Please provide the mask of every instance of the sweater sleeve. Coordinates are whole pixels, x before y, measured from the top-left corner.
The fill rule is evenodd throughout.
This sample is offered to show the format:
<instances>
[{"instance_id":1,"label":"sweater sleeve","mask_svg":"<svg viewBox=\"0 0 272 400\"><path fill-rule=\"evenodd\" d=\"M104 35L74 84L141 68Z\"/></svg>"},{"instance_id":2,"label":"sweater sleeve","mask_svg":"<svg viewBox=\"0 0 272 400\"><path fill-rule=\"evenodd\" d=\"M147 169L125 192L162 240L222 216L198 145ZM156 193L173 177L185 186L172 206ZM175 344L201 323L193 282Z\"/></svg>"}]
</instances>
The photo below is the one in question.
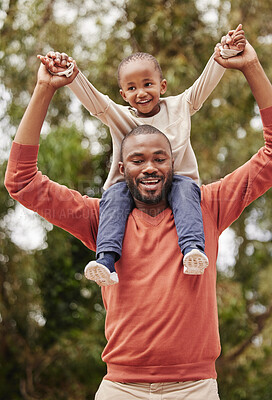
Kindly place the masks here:
<instances>
[{"instance_id":1,"label":"sweater sleeve","mask_svg":"<svg viewBox=\"0 0 272 400\"><path fill-rule=\"evenodd\" d=\"M13 142L6 172L5 179L5 185L11 197L15 199L25 207L34 211L51 223L64 229L79 239L88 247L92 250L95 250L99 215L99 200L83 196L78 192L52 181L38 170L37 165L38 146L24 145Z\"/></svg>"},{"instance_id":2,"label":"sweater sleeve","mask_svg":"<svg viewBox=\"0 0 272 400\"><path fill-rule=\"evenodd\" d=\"M221 79L226 69L220 66L214 59L212 55L202 73L200 76L190 88L185 91L186 98L190 105L190 110L191 116L200 109L205 101L215 88Z\"/></svg>"},{"instance_id":3,"label":"sweater sleeve","mask_svg":"<svg viewBox=\"0 0 272 400\"><path fill-rule=\"evenodd\" d=\"M202 205L204 212L209 212L214 220L220 234L236 220L242 212L249 204L262 195L272 186L272 106L260 111L262 119L265 144L249 161L219 181L205 186L203 185L201 189L202 195Z\"/></svg>"}]
</instances>

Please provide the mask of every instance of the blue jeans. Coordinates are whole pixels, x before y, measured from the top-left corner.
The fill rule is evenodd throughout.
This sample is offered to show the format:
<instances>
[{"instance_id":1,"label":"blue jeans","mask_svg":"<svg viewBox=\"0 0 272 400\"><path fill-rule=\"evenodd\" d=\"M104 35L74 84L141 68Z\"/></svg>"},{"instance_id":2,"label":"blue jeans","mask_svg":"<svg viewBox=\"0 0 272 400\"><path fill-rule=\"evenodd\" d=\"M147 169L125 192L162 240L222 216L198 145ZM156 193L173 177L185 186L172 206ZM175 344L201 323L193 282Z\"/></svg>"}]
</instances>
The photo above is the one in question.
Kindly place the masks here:
<instances>
[{"instance_id":1,"label":"blue jeans","mask_svg":"<svg viewBox=\"0 0 272 400\"><path fill-rule=\"evenodd\" d=\"M173 213L178 236L178 243L183 255L186 248L198 248L204 251L205 243L202 215L200 204L201 196L199 187L191 178L174 174L171 190L168 197L168 200ZM120 182L113 185L103 193L100 203L100 211L99 226L97 238L97 255L102 252L113 252L117 253L120 259L122 252L122 245L127 219L130 213L135 206L133 199L125 182Z\"/></svg>"}]
</instances>

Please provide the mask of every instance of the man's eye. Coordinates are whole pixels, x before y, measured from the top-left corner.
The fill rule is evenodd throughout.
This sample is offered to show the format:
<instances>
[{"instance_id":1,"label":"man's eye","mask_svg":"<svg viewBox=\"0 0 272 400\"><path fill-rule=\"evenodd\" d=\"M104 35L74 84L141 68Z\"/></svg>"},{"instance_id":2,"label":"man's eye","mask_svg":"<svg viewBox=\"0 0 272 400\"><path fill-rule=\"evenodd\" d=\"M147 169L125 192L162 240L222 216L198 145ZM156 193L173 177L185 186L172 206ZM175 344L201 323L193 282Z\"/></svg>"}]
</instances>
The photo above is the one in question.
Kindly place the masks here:
<instances>
[{"instance_id":1,"label":"man's eye","mask_svg":"<svg viewBox=\"0 0 272 400\"><path fill-rule=\"evenodd\" d=\"M165 161L165 158L159 158L154 161L161 163Z\"/></svg>"},{"instance_id":2,"label":"man's eye","mask_svg":"<svg viewBox=\"0 0 272 400\"><path fill-rule=\"evenodd\" d=\"M133 160L131 161L135 164L140 164L144 161L142 160Z\"/></svg>"}]
</instances>

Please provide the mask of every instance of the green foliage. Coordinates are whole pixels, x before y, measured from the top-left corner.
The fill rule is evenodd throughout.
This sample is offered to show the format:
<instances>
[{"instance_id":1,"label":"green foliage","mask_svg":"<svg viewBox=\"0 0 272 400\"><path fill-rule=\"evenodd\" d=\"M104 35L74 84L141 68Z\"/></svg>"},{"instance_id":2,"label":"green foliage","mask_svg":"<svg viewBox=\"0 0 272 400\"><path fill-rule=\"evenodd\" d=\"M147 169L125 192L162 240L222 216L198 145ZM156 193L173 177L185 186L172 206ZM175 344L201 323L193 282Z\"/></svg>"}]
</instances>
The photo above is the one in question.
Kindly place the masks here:
<instances>
[{"instance_id":1,"label":"green foliage","mask_svg":"<svg viewBox=\"0 0 272 400\"><path fill-rule=\"evenodd\" d=\"M248 38L256 49L268 76L272 77L271 54L271 5L269 0L218 2L218 6L208 5L205 9L199 8L193 0L145 0L69 1L35 0L25 1L0 1L2 12L0 16L1 36L0 48L1 104L0 116L1 132L1 150L5 148L21 118L34 87L38 65L36 55L53 49L67 52L75 58L80 68L101 92L107 93L114 101L121 102L116 77L117 67L122 58L135 51L145 51L153 54L159 61L168 83L167 95L175 95L186 89L197 79L222 34L242 22ZM105 315L99 289L82 277L84 265L94 256L77 239L57 228L47 228L46 242L38 251L29 251L19 248L11 239L11 229L6 222L16 206L2 185L0 191L0 399L11 399L82 400L92 398L105 371L105 367L100 358L105 341L103 329ZM271 191L250 206L233 226L237 251L235 265L218 273L218 301L222 354L217 364L221 399L252 400L271 398L272 356L271 352L272 322L271 283L272 265L271 261L272 195ZM39 168L52 179L88 195L100 196L110 162L111 144L107 128L98 123L83 109L74 111L75 100L66 87L55 95L49 110L39 156ZM207 183L223 176L250 158L263 143L261 132L252 123L258 116L254 100L242 74L227 70L223 79L199 112L192 117L192 143L196 154L203 183ZM206 20L208 7L218 16L211 24ZM1 183L4 178L5 160L3 155L0 171ZM91 120L95 127L90 131L87 126Z\"/></svg>"}]
</instances>

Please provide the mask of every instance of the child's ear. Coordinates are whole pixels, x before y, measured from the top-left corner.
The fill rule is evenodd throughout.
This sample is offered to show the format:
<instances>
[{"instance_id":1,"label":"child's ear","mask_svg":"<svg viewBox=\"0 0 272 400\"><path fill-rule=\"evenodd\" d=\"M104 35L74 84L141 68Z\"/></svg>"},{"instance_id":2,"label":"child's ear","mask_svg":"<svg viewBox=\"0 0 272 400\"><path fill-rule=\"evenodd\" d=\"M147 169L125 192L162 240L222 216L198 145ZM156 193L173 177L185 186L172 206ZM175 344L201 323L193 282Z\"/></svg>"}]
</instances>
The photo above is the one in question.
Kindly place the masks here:
<instances>
[{"instance_id":1,"label":"child's ear","mask_svg":"<svg viewBox=\"0 0 272 400\"><path fill-rule=\"evenodd\" d=\"M119 91L123 99L127 102L129 101L127 100L124 92L121 88Z\"/></svg>"},{"instance_id":2,"label":"child's ear","mask_svg":"<svg viewBox=\"0 0 272 400\"><path fill-rule=\"evenodd\" d=\"M166 79L163 79L160 83L160 94L162 95L166 92L167 88L167 83Z\"/></svg>"}]
</instances>

